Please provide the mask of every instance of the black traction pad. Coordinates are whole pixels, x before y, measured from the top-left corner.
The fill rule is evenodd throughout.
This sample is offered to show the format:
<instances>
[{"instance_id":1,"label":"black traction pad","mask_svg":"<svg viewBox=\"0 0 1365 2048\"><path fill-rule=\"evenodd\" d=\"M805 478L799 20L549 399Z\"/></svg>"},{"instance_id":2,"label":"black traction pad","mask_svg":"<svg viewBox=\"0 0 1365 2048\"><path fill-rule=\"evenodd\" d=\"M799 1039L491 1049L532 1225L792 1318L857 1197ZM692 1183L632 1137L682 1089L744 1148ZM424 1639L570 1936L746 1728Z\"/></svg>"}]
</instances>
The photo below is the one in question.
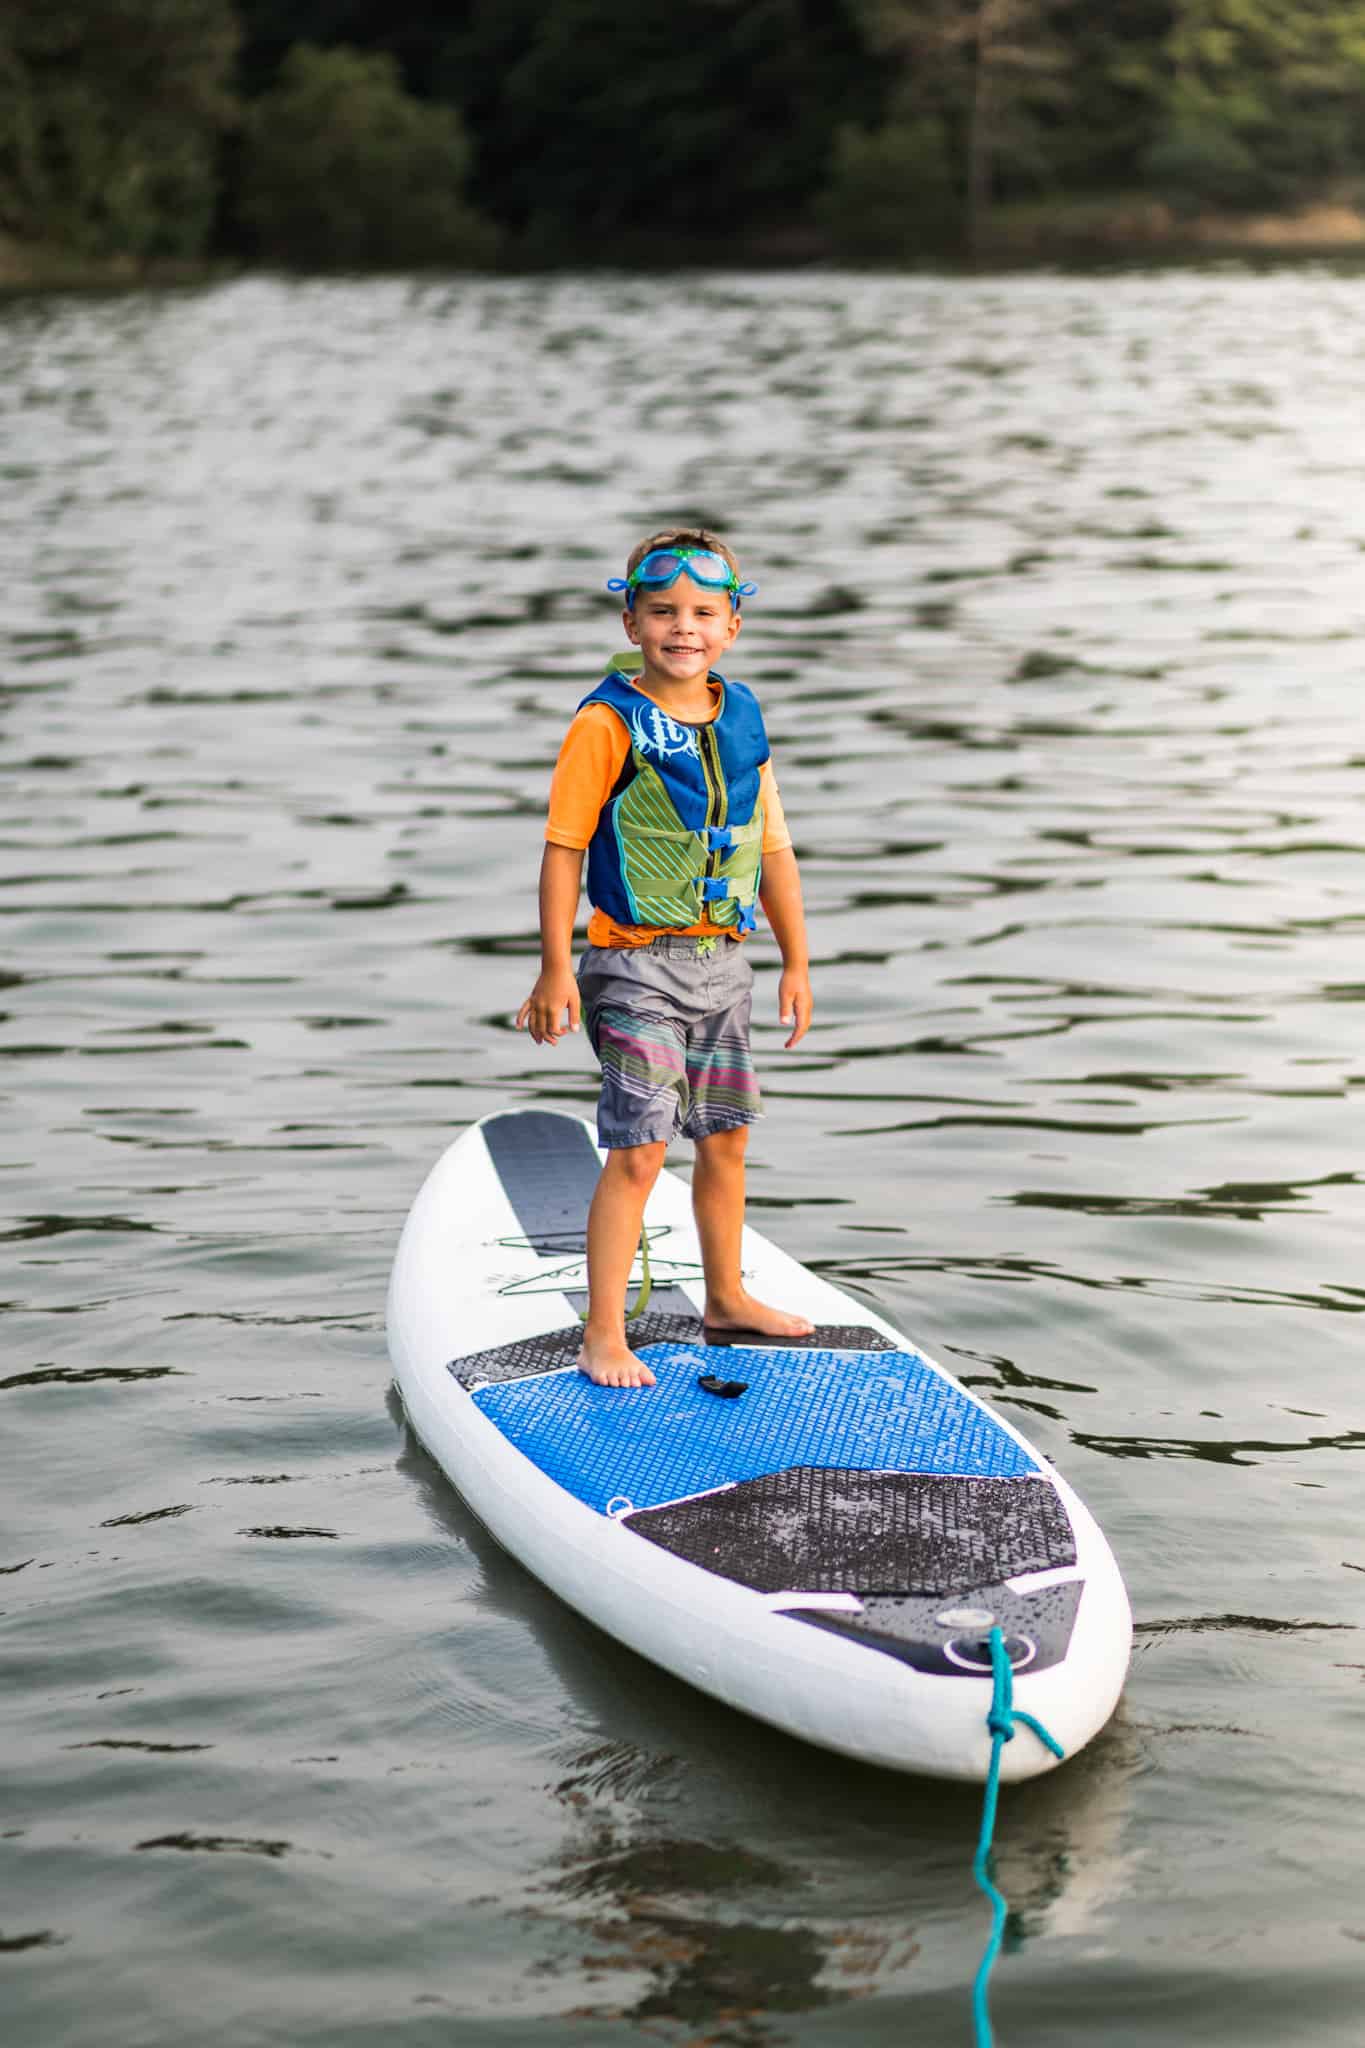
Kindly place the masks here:
<instances>
[{"instance_id":1,"label":"black traction pad","mask_svg":"<svg viewBox=\"0 0 1365 2048\"><path fill-rule=\"evenodd\" d=\"M792 1336L767 1334L742 1330L724 1331L705 1326L704 1341L708 1347L781 1350L820 1349L866 1352L893 1351L901 1348L900 1341L870 1327L847 1325L818 1325L809 1334Z\"/></svg>"},{"instance_id":2,"label":"black traction pad","mask_svg":"<svg viewBox=\"0 0 1365 2048\"><path fill-rule=\"evenodd\" d=\"M1021 1593L999 1584L961 1591L946 1606L943 1594L928 1598L874 1596L867 1599L859 1615L793 1608L783 1610L790 1618L846 1638L926 1672L948 1677L984 1677L992 1673L988 1628L999 1624L1014 1672L1043 1670L1060 1662L1067 1654L1085 1581L1074 1579Z\"/></svg>"},{"instance_id":3,"label":"black traction pad","mask_svg":"<svg viewBox=\"0 0 1365 2048\"><path fill-rule=\"evenodd\" d=\"M582 1342L582 1324L485 1350L449 1362L448 1370L466 1390L478 1384L503 1381L550 1372L576 1364ZM651 1308L627 1324L627 1338L634 1349L652 1343L673 1342L715 1347L715 1337L704 1337L701 1319L693 1310L690 1314L674 1312L674 1299L669 1299L662 1310ZM855 1326L819 1326L807 1337L766 1340L768 1348L867 1351L895 1350L895 1342L876 1331ZM691 1306L679 1290L666 1290L667 1294ZM745 1348L758 1348L757 1340L736 1340L745 1342ZM661 1290L654 1290L653 1300L658 1303Z\"/></svg>"},{"instance_id":4,"label":"black traction pad","mask_svg":"<svg viewBox=\"0 0 1365 2048\"><path fill-rule=\"evenodd\" d=\"M488 1119L482 1127L484 1140L504 1191L532 1248L542 1256L574 1255L582 1251L587 1214L600 1172L599 1154L584 1124L558 1113L531 1110L511 1112Z\"/></svg>"},{"instance_id":5,"label":"black traction pad","mask_svg":"<svg viewBox=\"0 0 1365 2048\"><path fill-rule=\"evenodd\" d=\"M577 1323L569 1327L475 1353L452 1361L447 1369L466 1390L478 1384L501 1382L555 1371L576 1365L583 1339L583 1324ZM695 1314L684 1316L648 1310L628 1325L630 1341L636 1345L666 1342L701 1342L701 1321Z\"/></svg>"},{"instance_id":6,"label":"black traction pad","mask_svg":"<svg viewBox=\"0 0 1365 2048\"><path fill-rule=\"evenodd\" d=\"M1076 1564L1075 1542L1065 1507L1051 1482L1042 1478L981 1478L796 1466L689 1499L633 1512L621 1518L634 1532L704 1569L763 1593L794 1591L942 1597L1029 1573Z\"/></svg>"}]
</instances>

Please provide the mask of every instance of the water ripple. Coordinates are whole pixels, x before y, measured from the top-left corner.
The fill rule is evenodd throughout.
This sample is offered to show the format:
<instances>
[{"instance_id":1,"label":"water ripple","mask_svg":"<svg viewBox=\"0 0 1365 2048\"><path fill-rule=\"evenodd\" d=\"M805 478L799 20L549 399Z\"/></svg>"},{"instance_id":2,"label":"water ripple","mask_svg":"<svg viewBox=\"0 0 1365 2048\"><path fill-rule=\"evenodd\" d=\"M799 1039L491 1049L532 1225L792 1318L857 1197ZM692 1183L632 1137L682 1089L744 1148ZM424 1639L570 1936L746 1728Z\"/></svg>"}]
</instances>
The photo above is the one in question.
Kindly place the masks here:
<instances>
[{"instance_id":1,"label":"water ripple","mask_svg":"<svg viewBox=\"0 0 1365 2048\"><path fill-rule=\"evenodd\" d=\"M758 940L754 1037L770 1112L751 1148L755 1219L992 1393L1076 1479L1120 1549L1144 1644L1121 1716L1089 1751L1002 1808L998 1857L1015 1912L1000 1993L1036 2039L1338 2043L1356 2034L1359 1931L1342 1920L1359 1859L1342 1795L1358 1741L1355 1583L1362 1176L1348 1102L1360 1092L1362 473L1361 277L1229 267L1164 275L634 277L231 281L199 290L10 299L0 310L0 757L10 796L0 831L0 1152L10 1809L0 1848L26 1904L4 1924L7 2039L178 2041L193 2010L218 2039L367 2044L397 2024L475 2038L872 2042L958 2032L982 1928L969 1877L976 1799L822 1758L687 1691L582 1624L490 1543L384 1402L383 1287L396 1230L423 1172L454 1128L511 1100L591 1108L595 1085L582 1039L549 1052L509 1033L534 971L539 817L565 718L620 642L606 580L641 531L678 516L722 525L758 583L735 666L760 692L808 889L818 1029L794 1056L781 1052L774 949Z\"/></svg>"}]
</instances>

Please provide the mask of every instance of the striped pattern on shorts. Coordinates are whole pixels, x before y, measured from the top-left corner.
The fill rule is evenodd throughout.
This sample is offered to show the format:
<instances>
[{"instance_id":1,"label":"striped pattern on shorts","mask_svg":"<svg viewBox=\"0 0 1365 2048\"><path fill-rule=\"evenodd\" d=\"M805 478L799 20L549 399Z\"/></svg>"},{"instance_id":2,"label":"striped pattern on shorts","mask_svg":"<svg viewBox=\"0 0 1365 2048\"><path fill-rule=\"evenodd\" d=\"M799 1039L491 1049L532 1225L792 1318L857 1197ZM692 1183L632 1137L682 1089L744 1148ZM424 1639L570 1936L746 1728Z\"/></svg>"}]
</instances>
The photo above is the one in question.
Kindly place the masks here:
<instances>
[{"instance_id":1,"label":"striped pattern on shorts","mask_svg":"<svg viewBox=\"0 0 1365 2048\"><path fill-rule=\"evenodd\" d=\"M577 971L588 1031L603 1071L598 1116L599 1143L608 1148L669 1141L678 1132L693 1139L750 1122L763 1113L748 1041L753 975L741 943L722 938L709 945L694 938L668 937L639 948L587 948Z\"/></svg>"}]
</instances>

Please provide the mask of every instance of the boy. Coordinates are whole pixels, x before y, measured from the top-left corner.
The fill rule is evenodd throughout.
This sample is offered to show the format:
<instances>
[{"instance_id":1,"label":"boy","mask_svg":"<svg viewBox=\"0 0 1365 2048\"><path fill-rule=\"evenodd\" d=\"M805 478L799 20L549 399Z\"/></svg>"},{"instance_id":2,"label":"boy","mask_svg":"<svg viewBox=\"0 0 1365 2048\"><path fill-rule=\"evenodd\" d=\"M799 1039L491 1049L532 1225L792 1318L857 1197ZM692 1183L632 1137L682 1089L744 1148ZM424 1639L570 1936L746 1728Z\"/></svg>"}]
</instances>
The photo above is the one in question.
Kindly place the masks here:
<instances>
[{"instance_id":1,"label":"boy","mask_svg":"<svg viewBox=\"0 0 1365 2048\"><path fill-rule=\"evenodd\" d=\"M610 588L624 592L623 624L640 657L635 680L616 669L581 703L561 749L552 783L540 884L541 973L515 1021L543 1044L579 1027L581 1001L602 1072L597 1134L608 1155L589 1213L587 1245L589 1304L579 1368L598 1385L650 1386L655 1376L626 1343L625 1300L644 1209L676 1128L696 1141L692 1196L706 1279L706 1327L790 1337L810 1334L810 1322L749 1297L739 1270L748 1125L761 1113L747 1042L753 976L742 945L760 899L784 958L777 1008L794 1047L809 1028L812 1004L799 876L755 697L713 670L740 632L743 585L732 550L708 531L672 529L642 540ZM571 967L572 936L585 849L592 916L576 982Z\"/></svg>"}]
</instances>

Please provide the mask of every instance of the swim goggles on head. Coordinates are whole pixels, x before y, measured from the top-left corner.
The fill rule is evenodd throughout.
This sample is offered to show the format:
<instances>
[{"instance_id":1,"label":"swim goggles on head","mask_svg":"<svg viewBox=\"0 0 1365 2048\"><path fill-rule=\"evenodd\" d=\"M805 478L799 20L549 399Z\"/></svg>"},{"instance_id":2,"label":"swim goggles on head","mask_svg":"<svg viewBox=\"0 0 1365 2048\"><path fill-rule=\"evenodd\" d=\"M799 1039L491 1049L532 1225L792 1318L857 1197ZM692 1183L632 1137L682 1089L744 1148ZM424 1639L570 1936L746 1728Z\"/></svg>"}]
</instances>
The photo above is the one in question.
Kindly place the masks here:
<instances>
[{"instance_id":1,"label":"swim goggles on head","mask_svg":"<svg viewBox=\"0 0 1365 2048\"><path fill-rule=\"evenodd\" d=\"M670 588L684 568L695 582L704 588L728 591L733 606L738 606L740 598L755 594L758 586L752 583L742 583L727 561L715 551L688 547L656 549L647 554L625 578L611 578L606 585L610 591L626 593L626 604L632 606L638 589L661 590Z\"/></svg>"}]
</instances>

